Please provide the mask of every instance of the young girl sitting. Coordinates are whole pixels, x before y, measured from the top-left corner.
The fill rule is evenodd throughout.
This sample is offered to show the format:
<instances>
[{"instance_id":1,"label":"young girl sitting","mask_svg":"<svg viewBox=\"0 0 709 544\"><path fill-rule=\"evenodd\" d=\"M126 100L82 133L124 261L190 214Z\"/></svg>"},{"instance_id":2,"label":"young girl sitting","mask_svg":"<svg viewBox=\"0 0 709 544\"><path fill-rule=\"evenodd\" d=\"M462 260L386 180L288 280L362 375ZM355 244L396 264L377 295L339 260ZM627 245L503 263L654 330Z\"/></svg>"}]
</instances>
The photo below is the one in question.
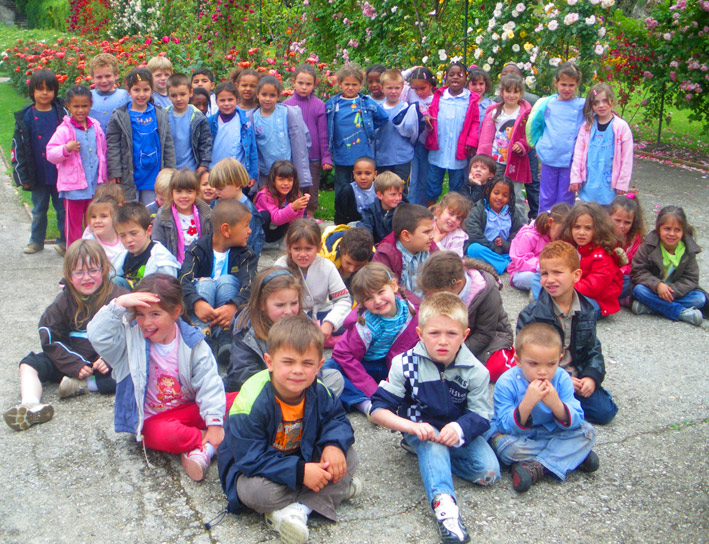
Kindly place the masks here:
<instances>
[{"instance_id":1,"label":"young girl sitting","mask_svg":"<svg viewBox=\"0 0 709 544\"><path fill-rule=\"evenodd\" d=\"M632 261L646 233L642 209L637 195L633 193L628 193L623 196L617 196L611 203L608 208L609 217L615 229L615 233L619 239L618 246L625 251L628 263L620 267L623 277L623 286L619 303L623 306L630 306Z\"/></svg>"},{"instance_id":2,"label":"young girl sitting","mask_svg":"<svg viewBox=\"0 0 709 544\"><path fill-rule=\"evenodd\" d=\"M113 225L113 221L118 205L115 199L109 196L103 196L94 199L88 207L87 212L88 227L83 235L83 239L91 240L95 240L100 244L113 267L125 250Z\"/></svg>"},{"instance_id":3,"label":"young girl sitting","mask_svg":"<svg viewBox=\"0 0 709 544\"><path fill-rule=\"evenodd\" d=\"M211 208L198 197L199 191L199 183L196 175L192 170L183 169L176 172L171 178L168 201L161 207L153 222L152 240L162 243L176 258L181 265L184 261L185 251L195 240L204 235L212 235Z\"/></svg>"},{"instance_id":4,"label":"young girl sitting","mask_svg":"<svg viewBox=\"0 0 709 544\"><path fill-rule=\"evenodd\" d=\"M98 312L87 327L89 340L113 370L116 381L116 394L114 424L116 432L134 433L138 441L148 448L180 455L183 468L192 480L199 481L206 477L212 457L224 437L223 420L237 394L225 394L215 359L202 333L185 321L181 287L178 279L162 274L153 274L143 278L132 293L121 296Z\"/></svg>"},{"instance_id":5,"label":"young girl sitting","mask_svg":"<svg viewBox=\"0 0 709 544\"><path fill-rule=\"evenodd\" d=\"M633 136L628 124L613 112L613 108L616 104L616 98L610 86L604 82L593 86L587 95L583 111L586 122L579 130L574 151L570 177L570 191L577 193L583 201L593 201L603 205L609 205L617 195L623 195L628 191L633 165Z\"/></svg>"},{"instance_id":6,"label":"young girl sitting","mask_svg":"<svg viewBox=\"0 0 709 544\"><path fill-rule=\"evenodd\" d=\"M655 230L648 234L634 257L632 270L633 298L632 311L636 314L645 314L658 313L674 321L681 320L697 326L701 326L703 319L703 311L706 307L707 299L706 292L698 286L699 270L696 256L701 250L693 239L694 228L689 224L683 209L675 206L667 206L661 209L656 221Z\"/></svg>"},{"instance_id":7,"label":"young girl sitting","mask_svg":"<svg viewBox=\"0 0 709 544\"><path fill-rule=\"evenodd\" d=\"M3 413L6 422L14 431L27 430L32 425L52 420L54 410L51 404L41 404L43 382L60 383L58 393L61 399L95 390L105 394L113 394L116 386L106 362L96 352L86 337L86 325L102 306L126 291L109 281L110 265L100 245L93 240L80 240L71 245L67 251L64 263L64 275L65 287L45 311L39 321L39 334L43 352L29 354L20 363L19 369L20 379L21 403Z\"/></svg>"},{"instance_id":8,"label":"young girl sitting","mask_svg":"<svg viewBox=\"0 0 709 544\"><path fill-rule=\"evenodd\" d=\"M438 245L441 250L449 250L455 252L459 257L463 257L463 246L468 236L460 226L466 219L472 207L472 202L458 193L454 192L448 192L438 204L432 207L432 211L434 215L433 227L434 229L434 240Z\"/></svg>"},{"instance_id":9,"label":"young girl sitting","mask_svg":"<svg viewBox=\"0 0 709 544\"><path fill-rule=\"evenodd\" d=\"M276 160L273 165L269 174L267 185L258 191L253 202L263 218L263 227L265 234L266 243L276 242L282 239L292 221L303 216L311 196L310 194L301 195L298 175L295 166L291 161L283 160Z\"/></svg>"},{"instance_id":10,"label":"young girl sitting","mask_svg":"<svg viewBox=\"0 0 709 544\"><path fill-rule=\"evenodd\" d=\"M426 297L441 291L450 292L460 297L468 308L468 325L471 331L465 341L466 346L487 368L490 374L490 382L495 383L501 374L514 365L513 333L499 292L502 287L499 277L495 271L489 264L472 259L461 259L451 251L441 251L433 254L424 264L419 276L419 284Z\"/></svg>"},{"instance_id":11,"label":"young girl sitting","mask_svg":"<svg viewBox=\"0 0 709 544\"><path fill-rule=\"evenodd\" d=\"M622 274L619 267L619 259L615 252L617 238L606 211L594 202L575 204L565 221L560 238L576 247L581 257L580 264L582 272L581 278L575 285L575 289L587 298L595 306L598 319L618 312L620 308L618 301L622 288Z\"/></svg>"},{"instance_id":12,"label":"young girl sitting","mask_svg":"<svg viewBox=\"0 0 709 544\"><path fill-rule=\"evenodd\" d=\"M515 195L512 181L507 178L495 178L486 184L484 191L484 198L478 202L468 216L465 223L465 229L469 239L466 243L466 256L477 258L489 263L494 267L498 274L504 273L510 261L509 250L511 241L524 224L524 219L515 209Z\"/></svg>"}]
</instances>

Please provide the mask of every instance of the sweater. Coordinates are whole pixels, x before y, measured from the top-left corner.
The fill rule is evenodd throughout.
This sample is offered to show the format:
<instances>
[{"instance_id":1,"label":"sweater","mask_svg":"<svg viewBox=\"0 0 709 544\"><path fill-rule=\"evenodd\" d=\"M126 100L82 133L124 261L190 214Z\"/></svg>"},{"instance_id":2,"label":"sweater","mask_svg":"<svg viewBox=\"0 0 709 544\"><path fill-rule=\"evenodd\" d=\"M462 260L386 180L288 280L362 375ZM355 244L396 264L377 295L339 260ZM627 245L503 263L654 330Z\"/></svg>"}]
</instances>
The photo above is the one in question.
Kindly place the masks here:
<instances>
[{"instance_id":1,"label":"sweater","mask_svg":"<svg viewBox=\"0 0 709 544\"><path fill-rule=\"evenodd\" d=\"M303 217L305 209L293 210L292 203L288 203L284 206L280 206L267 187L259 190L254 199L254 203L258 211L266 211L270 213L271 224L279 226L290 223L296 219Z\"/></svg>"},{"instance_id":2,"label":"sweater","mask_svg":"<svg viewBox=\"0 0 709 544\"><path fill-rule=\"evenodd\" d=\"M190 104L185 115L189 115L190 121L190 144L193 156L196 162L198 167L208 168L212 159L212 154L213 138L208 120L200 111ZM168 115L174 107L171 105L166 108Z\"/></svg>"},{"instance_id":3,"label":"sweater","mask_svg":"<svg viewBox=\"0 0 709 544\"><path fill-rule=\"evenodd\" d=\"M317 160L324 164L333 165L328 143L327 117L325 111L325 106L324 102L312 94L306 98L301 97L295 92L291 97L282 102L284 105L295 106L299 107L302 112L303 119L311 136L311 145L309 156L311 161Z\"/></svg>"},{"instance_id":4,"label":"sweater","mask_svg":"<svg viewBox=\"0 0 709 544\"><path fill-rule=\"evenodd\" d=\"M151 236L152 240L157 241L164 245L167 250L179 259L178 252L178 236L177 229L181 227L175 223L172 207L169 203L160 208L153 221L153 228ZM205 202L198 198L195 202L199 216L201 235L212 235L211 212L211 208ZM187 246L182 250L187 251Z\"/></svg>"}]
</instances>

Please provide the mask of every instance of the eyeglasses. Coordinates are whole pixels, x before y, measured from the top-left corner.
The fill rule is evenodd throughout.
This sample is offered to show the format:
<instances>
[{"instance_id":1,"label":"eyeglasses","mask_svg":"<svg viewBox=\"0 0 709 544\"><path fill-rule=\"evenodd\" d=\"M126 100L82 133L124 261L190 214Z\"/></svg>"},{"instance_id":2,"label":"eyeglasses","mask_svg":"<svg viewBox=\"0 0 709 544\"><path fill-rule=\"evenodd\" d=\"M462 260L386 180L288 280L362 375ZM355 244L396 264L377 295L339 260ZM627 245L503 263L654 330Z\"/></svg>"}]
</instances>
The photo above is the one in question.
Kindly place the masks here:
<instances>
[{"instance_id":1,"label":"eyeglasses","mask_svg":"<svg viewBox=\"0 0 709 544\"><path fill-rule=\"evenodd\" d=\"M80 279L86 276L92 277L99 276L102 270L99 268L93 268L86 270L72 271L70 276L74 279Z\"/></svg>"}]
</instances>

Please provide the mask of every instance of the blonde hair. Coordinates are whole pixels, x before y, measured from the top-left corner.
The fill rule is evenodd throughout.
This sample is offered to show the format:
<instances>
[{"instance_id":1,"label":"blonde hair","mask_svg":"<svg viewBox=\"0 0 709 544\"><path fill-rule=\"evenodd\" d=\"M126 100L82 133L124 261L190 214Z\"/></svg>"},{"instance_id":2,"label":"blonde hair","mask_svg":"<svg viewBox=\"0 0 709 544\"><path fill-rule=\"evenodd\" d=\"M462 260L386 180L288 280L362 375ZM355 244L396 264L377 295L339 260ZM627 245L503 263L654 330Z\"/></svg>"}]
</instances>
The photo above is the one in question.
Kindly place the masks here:
<instances>
[{"instance_id":1,"label":"blonde hair","mask_svg":"<svg viewBox=\"0 0 709 544\"><path fill-rule=\"evenodd\" d=\"M462 222L465 221L473 205L473 202L459 193L452 191L446 194L437 205L433 205L430 209L436 217L446 209L450 209L455 216L460 217Z\"/></svg>"},{"instance_id":2,"label":"blonde hair","mask_svg":"<svg viewBox=\"0 0 709 544\"><path fill-rule=\"evenodd\" d=\"M593 103L599 93L605 93L608 100L611 106L611 111L616 106L617 100L612 88L606 83L597 83L588 91L584 105L583 112L586 122L586 129L590 130L593 124L593 119L594 115L593 108Z\"/></svg>"},{"instance_id":3,"label":"blonde hair","mask_svg":"<svg viewBox=\"0 0 709 544\"><path fill-rule=\"evenodd\" d=\"M459 296L448 292L438 292L424 299L419 308L418 317L418 324L420 329L424 328L430 319L440 316L444 316L460 324L464 332L468 327L468 309Z\"/></svg>"},{"instance_id":4,"label":"blonde hair","mask_svg":"<svg viewBox=\"0 0 709 544\"><path fill-rule=\"evenodd\" d=\"M552 326L546 323L538 322L534 322L521 329L517 334L515 342L515 350L519 358L522 354L525 347L531 344L548 348L557 348L561 355L562 345L562 340L558 331Z\"/></svg>"},{"instance_id":5,"label":"blonde hair","mask_svg":"<svg viewBox=\"0 0 709 544\"><path fill-rule=\"evenodd\" d=\"M89 62L89 73L93 76L96 69L101 68L108 67L112 69L114 75L118 76L119 72L119 63L117 58L113 55L109 53L100 53L93 57Z\"/></svg>"},{"instance_id":6,"label":"blonde hair","mask_svg":"<svg viewBox=\"0 0 709 544\"><path fill-rule=\"evenodd\" d=\"M374 181L375 192L379 193L383 193L388 190L393 188L403 190L405 185L399 176L390 171L386 171L377 175Z\"/></svg>"},{"instance_id":7,"label":"blonde hair","mask_svg":"<svg viewBox=\"0 0 709 544\"><path fill-rule=\"evenodd\" d=\"M171 192L170 190L172 177L178 171L173 168L164 168L157 174L154 186L154 192L163 196L168 197Z\"/></svg>"},{"instance_id":8,"label":"blonde hair","mask_svg":"<svg viewBox=\"0 0 709 544\"><path fill-rule=\"evenodd\" d=\"M394 82L404 84L404 78L400 71L394 69L390 69L383 72L380 77L380 81L381 85L383 85L388 82Z\"/></svg>"},{"instance_id":9,"label":"blonde hair","mask_svg":"<svg viewBox=\"0 0 709 544\"><path fill-rule=\"evenodd\" d=\"M147 69L152 73L158 71L173 72L173 66L171 62L167 57L163 56L155 56L150 59L147 64Z\"/></svg>"},{"instance_id":10,"label":"blonde hair","mask_svg":"<svg viewBox=\"0 0 709 544\"><path fill-rule=\"evenodd\" d=\"M111 270L111 265L106 256L104 249L97 241L80 239L71 244L66 253L64 263L65 288L75 302L77 307L72 320L74 326L79 330L86 323L108 302L108 298L112 291L113 285L109 278ZM101 285L93 294L87 297L78 292L73 284L71 275L74 269L84 264L88 267L97 265L101 270Z\"/></svg>"},{"instance_id":11,"label":"blonde hair","mask_svg":"<svg viewBox=\"0 0 709 544\"><path fill-rule=\"evenodd\" d=\"M220 189L226 186L232 185L238 187L246 187L249 183L249 175L245 167L238 161L230 156L219 161L210 172L208 178L210 186L216 189Z\"/></svg>"}]
</instances>

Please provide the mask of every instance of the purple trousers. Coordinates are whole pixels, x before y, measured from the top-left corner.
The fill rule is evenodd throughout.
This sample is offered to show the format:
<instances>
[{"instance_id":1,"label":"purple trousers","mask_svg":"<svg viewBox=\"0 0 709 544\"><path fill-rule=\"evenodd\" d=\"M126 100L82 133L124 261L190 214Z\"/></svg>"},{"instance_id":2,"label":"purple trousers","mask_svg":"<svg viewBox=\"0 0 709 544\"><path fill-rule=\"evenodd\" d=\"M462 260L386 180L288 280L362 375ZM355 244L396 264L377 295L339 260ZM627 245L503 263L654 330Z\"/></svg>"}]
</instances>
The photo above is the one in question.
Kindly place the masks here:
<instances>
[{"instance_id":1,"label":"purple trousers","mask_svg":"<svg viewBox=\"0 0 709 544\"><path fill-rule=\"evenodd\" d=\"M538 214L547 211L554 205L561 202L565 202L572 206L574 205L575 197L574 193L569 191L570 179L570 167L553 167L542 164L541 168L539 206Z\"/></svg>"}]
</instances>

